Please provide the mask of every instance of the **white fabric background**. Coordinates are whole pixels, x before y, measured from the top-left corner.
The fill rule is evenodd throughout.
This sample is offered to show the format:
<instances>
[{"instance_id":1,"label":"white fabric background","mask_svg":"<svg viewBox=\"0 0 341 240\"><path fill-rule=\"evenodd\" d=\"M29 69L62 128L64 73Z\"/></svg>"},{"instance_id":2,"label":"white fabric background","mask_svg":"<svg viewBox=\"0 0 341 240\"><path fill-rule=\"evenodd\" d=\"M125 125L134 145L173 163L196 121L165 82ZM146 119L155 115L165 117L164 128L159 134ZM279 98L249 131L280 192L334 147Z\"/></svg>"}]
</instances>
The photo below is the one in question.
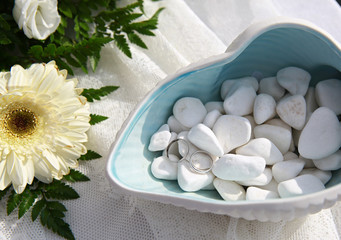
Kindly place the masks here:
<instances>
[{"instance_id":1,"label":"white fabric background","mask_svg":"<svg viewBox=\"0 0 341 240\"><path fill-rule=\"evenodd\" d=\"M188 210L173 206L129 197L122 194L110 185L104 174L104 169L109 148L122 124L134 107L153 86L168 75L189 64L203 58L224 52L233 39L252 23L279 15L306 19L325 29L337 40L341 43L341 9L334 0L179 0L165 0L158 3L146 1L145 10L149 16L159 7L163 6L167 8L160 16L159 28L156 32L157 37L144 37L150 50L145 50L132 46L133 59L126 58L114 45L109 44L102 52L102 58L97 71L88 75L77 72L81 87L99 87L107 85L120 85L119 89L102 101L91 104L92 113L102 114L111 117L103 123L93 126L90 130L88 148L96 151L103 155L101 159L81 164L80 170L90 177L92 181L85 183L77 183L73 185L82 198L77 200L64 202L68 210L65 220L69 223L77 239L244 239L341 239L341 201L331 208L312 215L289 222L267 223L230 218L230 217ZM16 213L6 217L4 200L0 205L0 239L60 239L59 237L42 227L38 220L32 224L29 213L18 221ZM127 0L119 2L124 5Z\"/></svg>"}]
</instances>

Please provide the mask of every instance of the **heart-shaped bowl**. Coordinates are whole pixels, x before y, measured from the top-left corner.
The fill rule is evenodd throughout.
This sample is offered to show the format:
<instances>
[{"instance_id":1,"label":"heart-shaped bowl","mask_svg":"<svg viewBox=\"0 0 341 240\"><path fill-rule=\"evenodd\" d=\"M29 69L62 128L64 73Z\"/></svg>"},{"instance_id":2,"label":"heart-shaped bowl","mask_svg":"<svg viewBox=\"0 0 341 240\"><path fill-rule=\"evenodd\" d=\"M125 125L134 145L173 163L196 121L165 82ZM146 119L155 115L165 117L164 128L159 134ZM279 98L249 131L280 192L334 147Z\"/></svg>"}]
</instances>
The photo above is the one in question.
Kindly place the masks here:
<instances>
[{"instance_id":1,"label":"heart-shaped bowl","mask_svg":"<svg viewBox=\"0 0 341 240\"><path fill-rule=\"evenodd\" d=\"M130 115L117 135L108 156L106 174L111 183L118 187L126 193L138 197L182 207L187 209L226 215L249 220L269 221L276 222L282 220L289 220L317 212L324 208L329 208L337 201L341 199L341 171L335 171L325 190L311 194L288 198L272 199L261 201L224 201L215 190L203 190L196 192L184 192L178 185L177 181L160 180L153 177L150 167L154 158L161 155L161 152L148 152L148 146L152 135L162 125L167 122L168 117L172 115L172 108L177 99L184 97L195 97L200 99L203 103L220 100L220 86L224 80L259 74L264 77L275 76L279 69L289 66L301 67L312 74L311 85L315 85L318 81L329 78L341 78L340 74L341 66L341 47L330 35L308 22L294 19L278 18L272 20L254 24L235 39L225 53L195 63L168 77L157 85L143 100Z\"/></svg>"}]
</instances>

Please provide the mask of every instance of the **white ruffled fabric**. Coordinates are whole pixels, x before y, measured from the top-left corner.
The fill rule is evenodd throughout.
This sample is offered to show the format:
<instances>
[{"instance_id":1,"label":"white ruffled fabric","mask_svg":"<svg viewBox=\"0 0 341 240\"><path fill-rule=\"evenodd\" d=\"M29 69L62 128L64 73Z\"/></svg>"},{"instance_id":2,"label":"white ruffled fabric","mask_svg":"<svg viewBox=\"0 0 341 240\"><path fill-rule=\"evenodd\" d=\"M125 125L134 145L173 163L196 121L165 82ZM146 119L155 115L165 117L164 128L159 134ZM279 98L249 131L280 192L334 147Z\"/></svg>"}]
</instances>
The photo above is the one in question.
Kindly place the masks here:
<instances>
[{"instance_id":1,"label":"white ruffled fabric","mask_svg":"<svg viewBox=\"0 0 341 240\"><path fill-rule=\"evenodd\" d=\"M187 210L182 208L126 196L111 186L105 176L104 171L109 148L122 124L134 107L156 83L185 66L204 58L224 52L233 39L252 23L280 15L305 19L328 31L335 39L341 42L341 7L333 0L315 0L305 1L289 0L285 1L277 0L172 0L153 2L147 0L145 6L146 14L150 16L159 7L166 7L160 16L159 29L155 32L157 37L143 37L150 49L146 50L132 46L133 59L129 59L112 44L108 44L102 51L102 57L97 71L88 75L77 72L81 87L96 88L107 85L117 85L121 87L102 101L91 103L91 112L108 116L109 119L92 127L89 132L89 142L87 147L102 154L103 158L89 162L81 163L80 170L90 177L91 181L72 185L80 193L81 199L64 202L68 210L65 219L70 225L76 239L224 239L256 240L273 239L341 239L341 201L331 208L309 216L288 222L266 223L233 218L226 216ZM62 239L41 226L38 220L31 222L30 213L18 220L16 213L6 216L5 201L0 201L0 240L38 239ZM121 5L128 1L120 1Z\"/></svg>"}]
</instances>

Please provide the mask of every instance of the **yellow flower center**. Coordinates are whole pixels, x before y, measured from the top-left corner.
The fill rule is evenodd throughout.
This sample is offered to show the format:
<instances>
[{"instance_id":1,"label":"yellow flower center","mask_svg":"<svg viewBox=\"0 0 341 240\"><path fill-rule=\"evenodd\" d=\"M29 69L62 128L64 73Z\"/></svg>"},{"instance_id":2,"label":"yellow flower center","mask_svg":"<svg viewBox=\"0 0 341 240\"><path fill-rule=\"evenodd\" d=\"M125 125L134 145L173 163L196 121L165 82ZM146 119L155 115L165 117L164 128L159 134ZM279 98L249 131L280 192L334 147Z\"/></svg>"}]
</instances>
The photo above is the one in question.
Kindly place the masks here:
<instances>
[{"instance_id":1,"label":"yellow flower center","mask_svg":"<svg viewBox=\"0 0 341 240\"><path fill-rule=\"evenodd\" d=\"M17 137L24 137L28 135L31 135L35 131L37 124L37 118L34 112L24 107L20 107L20 108L15 109L8 112L7 113L4 120L5 128L13 135Z\"/></svg>"}]
</instances>

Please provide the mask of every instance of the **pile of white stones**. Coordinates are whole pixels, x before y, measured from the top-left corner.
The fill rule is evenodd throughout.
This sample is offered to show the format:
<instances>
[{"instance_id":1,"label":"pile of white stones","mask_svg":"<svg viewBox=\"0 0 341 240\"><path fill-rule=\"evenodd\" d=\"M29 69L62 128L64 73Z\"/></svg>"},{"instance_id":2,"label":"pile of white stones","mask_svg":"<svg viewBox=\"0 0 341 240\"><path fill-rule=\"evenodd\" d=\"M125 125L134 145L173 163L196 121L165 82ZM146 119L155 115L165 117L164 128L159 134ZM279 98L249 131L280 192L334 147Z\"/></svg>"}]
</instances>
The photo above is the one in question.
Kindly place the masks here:
<instances>
[{"instance_id":1,"label":"pile of white stones","mask_svg":"<svg viewBox=\"0 0 341 240\"><path fill-rule=\"evenodd\" d=\"M337 116L341 114L341 81L337 79L330 79L319 82L315 88L308 86L312 76L304 70L296 67L288 67L278 71L276 76L258 80L253 77L225 80L221 87L221 97L224 101L214 101L203 104L198 98L186 97L177 100L173 107L173 115L168 118L167 124L162 125L158 131L152 135L148 150L153 151L163 151L162 156L155 158L151 165L151 172L157 179L176 180L183 191L212 190L216 189L223 199L230 201L241 200L261 200L275 198L283 198L316 192L324 189L332 175L331 171L341 169L341 125ZM211 171L204 173L195 172L190 167L188 161L178 161L187 157L197 150L203 150L209 153L213 160L213 166ZM177 146L171 149L165 155L165 149L175 139L182 139L188 141L187 145L179 141ZM207 167L207 159L198 162L203 168Z\"/></svg>"}]
</instances>

